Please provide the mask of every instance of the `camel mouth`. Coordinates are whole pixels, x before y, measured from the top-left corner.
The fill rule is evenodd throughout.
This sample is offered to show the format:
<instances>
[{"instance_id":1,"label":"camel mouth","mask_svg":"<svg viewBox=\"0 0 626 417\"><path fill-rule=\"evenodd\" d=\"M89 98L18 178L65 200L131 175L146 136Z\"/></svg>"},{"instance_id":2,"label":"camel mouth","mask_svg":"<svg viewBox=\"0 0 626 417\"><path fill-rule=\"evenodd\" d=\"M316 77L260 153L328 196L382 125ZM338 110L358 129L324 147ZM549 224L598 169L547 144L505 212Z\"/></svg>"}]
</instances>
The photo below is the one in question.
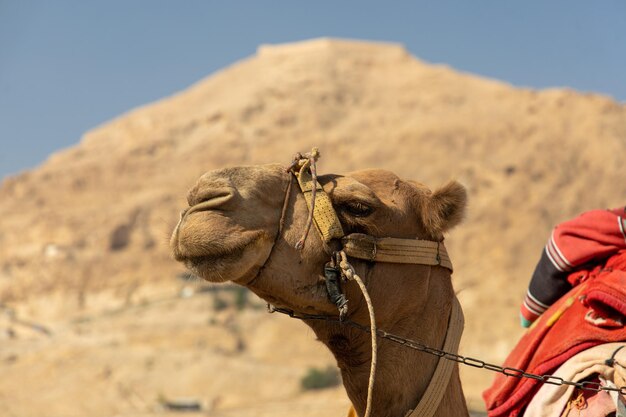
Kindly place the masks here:
<instances>
[{"instance_id":1,"label":"camel mouth","mask_svg":"<svg viewBox=\"0 0 626 417\"><path fill-rule=\"evenodd\" d=\"M276 238L281 211L285 199L284 192L289 177L282 166L271 166L226 168L208 172L201 176L188 193L187 198L188 207L183 210L170 239L170 245L172 256L201 278L213 282L234 281L238 283L245 283L254 278L269 257Z\"/></svg>"},{"instance_id":2,"label":"camel mouth","mask_svg":"<svg viewBox=\"0 0 626 417\"><path fill-rule=\"evenodd\" d=\"M176 260L183 263L190 271L199 277L207 281L220 283L229 281L238 282L250 280L256 276L262 265L267 248L265 234L261 232L253 233L253 234L233 247L216 247L208 248L204 254L199 254L187 255L182 252L178 251L175 256Z\"/></svg>"}]
</instances>

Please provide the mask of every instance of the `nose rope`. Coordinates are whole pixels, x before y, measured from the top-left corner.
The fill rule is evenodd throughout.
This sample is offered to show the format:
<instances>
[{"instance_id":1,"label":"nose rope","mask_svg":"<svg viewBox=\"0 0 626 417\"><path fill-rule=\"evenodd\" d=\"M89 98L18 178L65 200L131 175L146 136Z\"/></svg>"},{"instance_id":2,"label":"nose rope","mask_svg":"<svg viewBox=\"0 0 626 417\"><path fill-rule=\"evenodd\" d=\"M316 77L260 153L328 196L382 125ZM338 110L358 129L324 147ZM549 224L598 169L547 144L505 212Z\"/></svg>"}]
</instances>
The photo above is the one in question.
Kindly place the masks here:
<instances>
[{"instance_id":1,"label":"nose rope","mask_svg":"<svg viewBox=\"0 0 626 417\"><path fill-rule=\"evenodd\" d=\"M283 203L283 206L281 212L281 216L279 222L279 226L277 234L275 240L274 245L279 237L280 237L284 228L284 223L290 196L291 193L292 181L291 175L289 175L288 185L287 186Z\"/></svg>"},{"instance_id":2,"label":"nose rope","mask_svg":"<svg viewBox=\"0 0 626 417\"><path fill-rule=\"evenodd\" d=\"M317 184L316 162L320 155L318 148L314 147L312 151L304 154L298 153L295 155L293 160L288 169L288 172L300 172L309 169L311 174L311 194L309 214L306 221L303 234L300 240L296 243L295 247L298 251L304 249L304 244L313 222L315 207Z\"/></svg>"},{"instance_id":3,"label":"nose rope","mask_svg":"<svg viewBox=\"0 0 626 417\"><path fill-rule=\"evenodd\" d=\"M284 227L285 219L288 207L292 184L293 180L290 174L289 175L282 208L281 213L279 220L278 229L274 239L270 252L254 278L244 285L251 286L259 277L269 261L273 253L277 243L279 239L282 234Z\"/></svg>"}]
</instances>

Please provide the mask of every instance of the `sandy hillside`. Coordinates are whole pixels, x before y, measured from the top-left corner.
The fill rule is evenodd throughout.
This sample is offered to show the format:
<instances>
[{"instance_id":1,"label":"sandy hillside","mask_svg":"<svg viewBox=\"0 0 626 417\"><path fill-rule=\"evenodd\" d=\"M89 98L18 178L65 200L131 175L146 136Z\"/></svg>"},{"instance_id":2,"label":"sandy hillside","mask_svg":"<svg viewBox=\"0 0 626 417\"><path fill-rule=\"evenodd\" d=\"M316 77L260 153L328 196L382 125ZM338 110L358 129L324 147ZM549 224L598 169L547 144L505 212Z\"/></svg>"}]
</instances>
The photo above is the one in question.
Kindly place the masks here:
<instances>
[{"instance_id":1,"label":"sandy hillside","mask_svg":"<svg viewBox=\"0 0 626 417\"><path fill-rule=\"evenodd\" d=\"M216 308L215 292L196 292L192 298L181 297L182 287L202 289L201 284L180 280L182 270L169 256L167 241L188 188L206 170L228 165L290 161L292 154L318 145L323 155L318 169L325 173L379 166L435 187L453 176L469 187L470 207L466 223L451 233L447 242L455 267L454 281L466 314L466 329L461 352L499 363L518 337L517 310L530 274L552 224L586 209L622 205L626 189L621 166L626 149L626 106L603 96L560 89L540 91L519 88L422 62L397 45L319 39L295 44L260 47L257 54L201 81L177 95L133 111L87 133L79 145L56 154L38 168L4 180L0 188L0 352L0 415L163 415L163 399L193 397L215 416L290 415L341 415L347 403L341 389L301 392L298 381L310 366L324 367L333 361L303 325L263 313L255 300L240 313L232 303ZM478 396L492 378L484 371L463 371L470 404L480 409Z\"/></svg>"}]
</instances>

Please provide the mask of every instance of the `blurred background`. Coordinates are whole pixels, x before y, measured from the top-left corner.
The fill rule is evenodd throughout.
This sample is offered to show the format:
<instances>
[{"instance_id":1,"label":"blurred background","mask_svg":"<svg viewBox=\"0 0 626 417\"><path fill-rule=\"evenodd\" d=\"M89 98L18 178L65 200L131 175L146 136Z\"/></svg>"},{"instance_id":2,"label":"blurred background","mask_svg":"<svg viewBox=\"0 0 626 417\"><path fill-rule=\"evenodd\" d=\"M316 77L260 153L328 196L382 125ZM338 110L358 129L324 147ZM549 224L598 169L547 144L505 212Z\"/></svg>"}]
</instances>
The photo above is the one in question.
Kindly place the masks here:
<instances>
[{"instance_id":1,"label":"blurred background","mask_svg":"<svg viewBox=\"0 0 626 417\"><path fill-rule=\"evenodd\" d=\"M378 166L434 187L453 177L468 187L470 202L468 219L446 239L455 266L454 283L467 316L461 354L501 363L521 333L517 312L533 268L553 224L586 210L623 205L626 190L621 159L626 150L626 5L622 1L527 3L437 1L381 3L348 1L307 3L118 1L101 2L0 0L0 374L0 414L8 416L135 416L178 415L183 407L198 415L225 416L344 415L349 405L330 356L303 324L264 313L264 303L239 287L207 285L189 276L169 255L167 240L196 178L209 169L236 164L288 162L294 153L318 146L322 153L319 170L331 173ZM467 399L478 416L483 408L480 395L493 377L484 370L462 370Z\"/></svg>"}]
</instances>

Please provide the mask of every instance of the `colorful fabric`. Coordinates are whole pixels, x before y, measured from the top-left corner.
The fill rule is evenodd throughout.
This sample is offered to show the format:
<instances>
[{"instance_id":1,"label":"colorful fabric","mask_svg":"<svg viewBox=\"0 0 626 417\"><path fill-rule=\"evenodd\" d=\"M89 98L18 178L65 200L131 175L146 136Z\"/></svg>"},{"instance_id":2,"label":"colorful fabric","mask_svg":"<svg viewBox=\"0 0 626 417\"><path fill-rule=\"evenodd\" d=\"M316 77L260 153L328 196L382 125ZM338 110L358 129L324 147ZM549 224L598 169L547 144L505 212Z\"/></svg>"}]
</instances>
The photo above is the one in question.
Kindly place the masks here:
<instances>
[{"instance_id":1,"label":"colorful fabric","mask_svg":"<svg viewBox=\"0 0 626 417\"><path fill-rule=\"evenodd\" d=\"M551 374L562 364L576 354L589 348L601 344L626 340L626 328L619 324L626 315L626 250L615 254L603 264L588 270L579 270L566 277L564 281L576 284L568 293L550 306L522 338L506 360L504 366L523 370L535 374ZM495 378L492 386L482 394L490 417L518 417L542 384L534 379L508 377L499 373ZM570 257L576 250L563 253Z\"/></svg>"},{"instance_id":2,"label":"colorful fabric","mask_svg":"<svg viewBox=\"0 0 626 417\"><path fill-rule=\"evenodd\" d=\"M625 343L613 343L603 344L581 352L569 359L555 371L554 375L569 381L581 382L597 374L602 380L614 381L616 377L620 380L618 373L624 374L626 370L620 366L614 367L605 361L614 355L614 360L620 363L626 363L626 354ZM580 394L584 394L574 387L569 385L559 385L543 384L530 402L524 413L524 417L560 417L566 409ZM586 397L581 409L576 409L573 415L588 416L604 416L611 412L616 413L617 404L605 390L599 393L587 392L592 398ZM607 403L609 408L608 412L604 409L598 410L597 406L601 408ZM605 401L598 401L601 397Z\"/></svg>"},{"instance_id":3,"label":"colorful fabric","mask_svg":"<svg viewBox=\"0 0 626 417\"><path fill-rule=\"evenodd\" d=\"M554 303L570 290L574 284L583 280L585 276L571 276L572 271L583 269L602 262L619 251L626 248L626 207L609 210L595 210L587 212L574 219L560 224L555 227L538 263L533 274L527 293L521 307L520 316L522 327L528 327Z\"/></svg>"}]
</instances>

